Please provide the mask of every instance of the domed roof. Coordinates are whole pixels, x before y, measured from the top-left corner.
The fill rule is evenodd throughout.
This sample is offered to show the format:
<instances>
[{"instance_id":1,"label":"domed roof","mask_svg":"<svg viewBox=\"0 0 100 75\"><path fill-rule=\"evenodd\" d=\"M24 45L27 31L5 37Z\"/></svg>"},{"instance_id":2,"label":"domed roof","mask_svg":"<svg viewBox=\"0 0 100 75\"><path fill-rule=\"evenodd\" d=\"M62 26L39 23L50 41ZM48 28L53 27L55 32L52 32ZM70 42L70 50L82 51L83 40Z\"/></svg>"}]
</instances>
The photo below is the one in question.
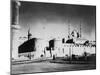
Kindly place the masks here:
<instances>
[{"instance_id":1,"label":"domed roof","mask_svg":"<svg viewBox=\"0 0 100 75\"><path fill-rule=\"evenodd\" d=\"M72 37L74 37L78 38L79 36L79 32L78 31L74 29L71 34Z\"/></svg>"}]
</instances>

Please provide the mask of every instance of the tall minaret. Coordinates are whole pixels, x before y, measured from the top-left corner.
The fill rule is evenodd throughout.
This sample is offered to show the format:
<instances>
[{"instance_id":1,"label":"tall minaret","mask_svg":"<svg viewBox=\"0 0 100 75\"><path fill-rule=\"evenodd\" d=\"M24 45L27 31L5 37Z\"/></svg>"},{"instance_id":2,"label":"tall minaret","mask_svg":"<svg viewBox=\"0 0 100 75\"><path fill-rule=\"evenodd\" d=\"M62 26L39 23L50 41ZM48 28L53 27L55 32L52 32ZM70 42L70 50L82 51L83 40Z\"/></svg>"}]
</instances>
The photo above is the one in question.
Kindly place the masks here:
<instances>
[{"instance_id":1,"label":"tall minaret","mask_svg":"<svg viewBox=\"0 0 100 75\"><path fill-rule=\"evenodd\" d=\"M13 0L11 1L12 7L12 13L11 13L13 18L12 18L11 31L11 44L12 58L14 59L18 59L18 46L20 45L19 41L18 37L19 38L20 29L19 20L19 10L20 2L17 0Z\"/></svg>"},{"instance_id":2,"label":"tall minaret","mask_svg":"<svg viewBox=\"0 0 100 75\"><path fill-rule=\"evenodd\" d=\"M80 39L82 36L81 29L82 31L81 26L81 20L80 23Z\"/></svg>"},{"instance_id":3,"label":"tall minaret","mask_svg":"<svg viewBox=\"0 0 100 75\"><path fill-rule=\"evenodd\" d=\"M68 39L70 39L70 21L68 19Z\"/></svg>"}]
</instances>

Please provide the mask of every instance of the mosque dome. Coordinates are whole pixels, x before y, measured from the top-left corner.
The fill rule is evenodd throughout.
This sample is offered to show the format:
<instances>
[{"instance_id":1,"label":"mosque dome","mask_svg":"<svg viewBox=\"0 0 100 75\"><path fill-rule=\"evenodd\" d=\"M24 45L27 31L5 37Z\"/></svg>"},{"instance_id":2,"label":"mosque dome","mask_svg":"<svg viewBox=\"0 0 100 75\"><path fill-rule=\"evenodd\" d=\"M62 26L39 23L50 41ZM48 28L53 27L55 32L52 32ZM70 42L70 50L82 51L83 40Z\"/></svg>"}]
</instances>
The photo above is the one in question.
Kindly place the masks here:
<instances>
[{"instance_id":1,"label":"mosque dome","mask_svg":"<svg viewBox=\"0 0 100 75\"><path fill-rule=\"evenodd\" d=\"M73 30L71 34L72 37L79 38L79 32L77 30Z\"/></svg>"}]
</instances>

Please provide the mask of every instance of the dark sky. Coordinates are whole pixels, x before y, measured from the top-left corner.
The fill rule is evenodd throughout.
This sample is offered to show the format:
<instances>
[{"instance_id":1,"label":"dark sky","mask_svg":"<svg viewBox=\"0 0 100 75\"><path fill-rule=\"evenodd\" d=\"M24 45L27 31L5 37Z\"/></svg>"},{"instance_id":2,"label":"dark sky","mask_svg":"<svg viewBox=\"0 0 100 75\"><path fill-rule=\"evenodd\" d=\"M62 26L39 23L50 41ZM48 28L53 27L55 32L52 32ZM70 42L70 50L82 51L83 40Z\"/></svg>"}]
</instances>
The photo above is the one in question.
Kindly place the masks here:
<instances>
[{"instance_id":1,"label":"dark sky","mask_svg":"<svg viewBox=\"0 0 100 75\"><path fill-rule=\"evenodd\" d=\"M21 26L20 35L22 36L26 36L27 34L28 28L30 27L32 35L33 37L48 38L46 39L61 37L61 38L63 37L67 37L68 35L68 24L72 25L70 26L71 30L70 31L74 30L75 28L78 32L80 28L80 23L81 21L82 31L82 37L87 39L91 39L94 40L95 38L95 31L96 19L95 21L96 17L96 7L94 6L89 6L75 5L63 4L47 3L31 2L21 2L21 4L19 14L19 25Z\"/></svg>"}]
</instances>

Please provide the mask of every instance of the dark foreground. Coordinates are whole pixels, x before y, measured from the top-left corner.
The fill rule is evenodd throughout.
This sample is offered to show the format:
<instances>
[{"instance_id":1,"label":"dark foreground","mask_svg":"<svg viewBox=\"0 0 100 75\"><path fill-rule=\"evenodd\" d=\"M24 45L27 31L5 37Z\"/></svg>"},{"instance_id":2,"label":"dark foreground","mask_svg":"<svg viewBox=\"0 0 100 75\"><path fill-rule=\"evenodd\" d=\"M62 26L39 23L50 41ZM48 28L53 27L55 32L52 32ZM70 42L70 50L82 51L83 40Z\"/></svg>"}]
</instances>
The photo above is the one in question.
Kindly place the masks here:
<instances>
[{"instance_id":1,"label":"dark foreground","mask_svg":"<svg viewBox=\"0 0 100 75\"><path fill-rule=\"evenodd\" d=\"M29 73L45 72L52 72L65 71L69 71L82 70L86 70L95 69L96 67L96 65L94 64L71 64L65 63L67 64L63 63L54 63L46 61L41 61L43 62L37 62L25 64L20 64L12 65L12 72L10 73L15 74Z\"/></svg>"}]
</instances>

